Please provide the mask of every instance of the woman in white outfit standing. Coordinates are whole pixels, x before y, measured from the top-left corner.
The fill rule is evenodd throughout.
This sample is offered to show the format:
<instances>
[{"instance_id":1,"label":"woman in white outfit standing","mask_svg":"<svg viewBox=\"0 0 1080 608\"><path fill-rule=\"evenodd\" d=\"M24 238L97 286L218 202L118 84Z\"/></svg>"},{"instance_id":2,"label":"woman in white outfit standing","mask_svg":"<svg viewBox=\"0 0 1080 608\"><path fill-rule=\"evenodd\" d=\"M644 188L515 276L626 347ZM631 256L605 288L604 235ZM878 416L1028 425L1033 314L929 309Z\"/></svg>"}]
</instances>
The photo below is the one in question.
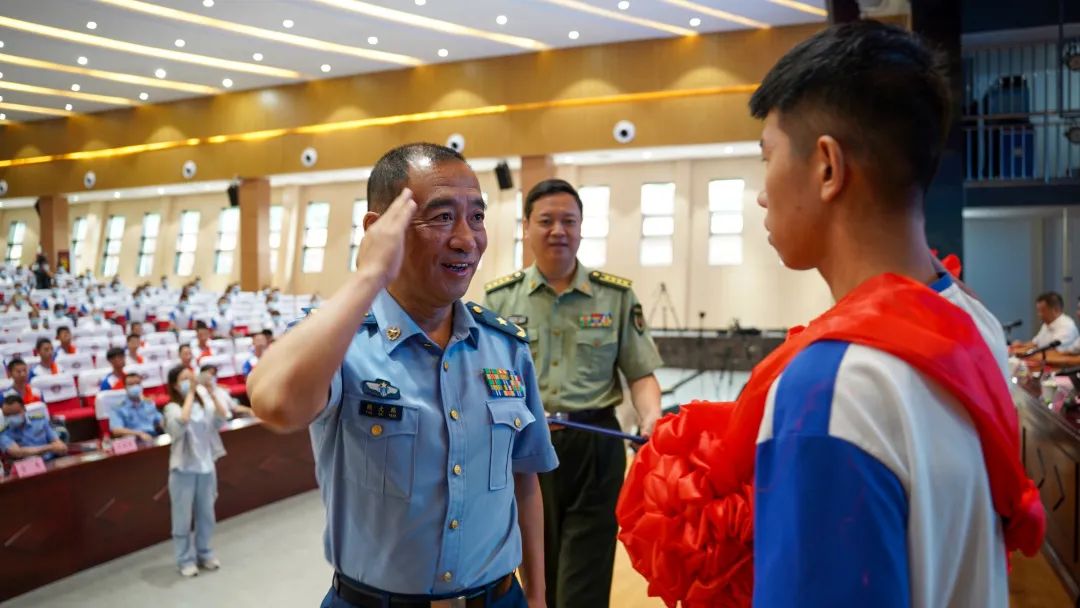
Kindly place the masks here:
<instances>
[{"instance_id":1,"label":"woman in white outfit standing","mask_svg":"<svg viewBox=\"0 0 1080 608\"><path fill-rule=\"evenodd\" d=\"M219 435L219 428L230 416L227 406L214 396L207 386L208 380L200 374L198 382L194 373L188 368L177 366L168 372L168 391L171 401L164 409L165 428L172 440L169 464L169 490L171 502L172 535L177 563L181 575L188 577L196 576L200 569L217 570L221 565L209 546L215 523L214 503L217 496L217 483L215 461L226 453Z\"/></svg>"}]
</instances>

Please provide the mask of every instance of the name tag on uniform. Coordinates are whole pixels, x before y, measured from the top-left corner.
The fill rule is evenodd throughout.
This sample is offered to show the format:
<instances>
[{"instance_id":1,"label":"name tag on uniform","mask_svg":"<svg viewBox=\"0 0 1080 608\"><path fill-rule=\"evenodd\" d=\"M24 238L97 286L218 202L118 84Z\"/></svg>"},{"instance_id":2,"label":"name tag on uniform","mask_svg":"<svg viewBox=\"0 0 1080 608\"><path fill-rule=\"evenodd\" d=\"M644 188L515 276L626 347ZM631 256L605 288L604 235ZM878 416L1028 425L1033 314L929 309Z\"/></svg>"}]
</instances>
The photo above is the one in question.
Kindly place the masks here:
<instances>
[{"instance_id":1,"label":"name tag on uniform","mask_svg":"<svg viewBox=\"0 0 1080 608\"><path fill-rule=\"evenodd\" d=\"M364 416L369 417L391 420L401 420L403 408L399 406L373 402L369 401L361 401L360 414Z\"/></svg>"},{"instance_id":2,"label":"name tag on uniform","mask_svg":"<svg viewBox=\"0 0 1080 608\"><path fill-rule=\"evenodd\" d=\"M583 315L579 317L579 325L581 329L600 328L610 328L613 324L613 316L611 312L605 313L594 313Z\"/></svg>"},{"instance_id":3,"label":"name tag on uniform","mask_svg":"<svg viewBox=\"0 0 1080 608\"><path fill-rule=\"evenodd\" d=\"M515 371L507 369L485 368L481 370L491 397L521 398L525 396L525 391L520 376Z\"/></svg>"}]
</instances>

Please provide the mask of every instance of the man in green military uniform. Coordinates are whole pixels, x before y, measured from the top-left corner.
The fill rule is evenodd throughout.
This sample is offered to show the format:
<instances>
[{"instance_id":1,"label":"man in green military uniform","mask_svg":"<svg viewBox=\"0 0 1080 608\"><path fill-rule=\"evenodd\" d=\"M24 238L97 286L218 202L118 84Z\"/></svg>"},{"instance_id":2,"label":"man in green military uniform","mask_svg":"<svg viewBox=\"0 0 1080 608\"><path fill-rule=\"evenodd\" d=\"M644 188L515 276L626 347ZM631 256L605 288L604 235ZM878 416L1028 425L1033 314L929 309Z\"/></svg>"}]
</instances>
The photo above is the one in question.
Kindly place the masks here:
<instances>
[{"instance_id":1,"label":"man in green military uniform","mask_svg":"<svg viewBox=\"0 0 1080 608\"><path fill-rule=\"evenodd\" d=\"M618 372L626 376L642 434L648 437L660 415L660 388L653 371L663 364L646 326L641 307L628 280L584 267L575 259L581 238L582 203L574 187L562 180L546 180L536 185L526 196L523 225L525 243L531 248L536 260L533 266L486 284L486 305L511 322L526 328L539 379L541 398L547 413L563 413L568 419L611 429L620 429L613 410L624 399ZM545 511L545 567L549 608L599 607L608 606L617 533L614 509L626 470L626 452L622 440L553 425L552 440L561 464L557 470L539 476Z\"/></svg>"}]
</instances>

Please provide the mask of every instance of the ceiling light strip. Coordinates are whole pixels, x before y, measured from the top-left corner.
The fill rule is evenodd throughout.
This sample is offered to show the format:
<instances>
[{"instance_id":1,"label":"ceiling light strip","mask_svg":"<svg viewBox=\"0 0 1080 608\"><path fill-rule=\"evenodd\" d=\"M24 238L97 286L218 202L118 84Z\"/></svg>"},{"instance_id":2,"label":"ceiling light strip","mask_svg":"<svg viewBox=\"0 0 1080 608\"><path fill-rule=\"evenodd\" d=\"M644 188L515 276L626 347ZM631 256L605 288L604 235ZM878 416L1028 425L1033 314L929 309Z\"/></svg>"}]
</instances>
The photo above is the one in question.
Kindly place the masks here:
<instances>
[{"instance_id":1,"label":"ceiling light strip","mask_svg":"<svg viewBox=\"0 0 1080 608\"><path fill-rule=\"evenodd\" d=\"M543 0L549 3L592 14L661 31L680 36L697 36L698 32L688 29L649 19L638 17L621 12L598 7L576 0Z\"/></svg>"},{"instance_id":2,"label":"ceiling light strip","mask_svg":"<svg viewBox=\"0 0 1080 608\"><path fill-rule=\"evenodd\" d=\"M357 0L315 0L323 4L356 13L384 20L455 35L474 37L535 51L548 49L548 45L537 40L478 29L393 9Z\"/></svg>"},{"instance_id":3,"label":"ceiling light strip","mask_svg":"<svg viewBox=\"0 0 1080 608\"><path fill-rule=\"evenodd\" d=\"M771 25L766 23L707 6L687 0L661 0L669 4L697 12L734 23L757 29L769 29Z\"/></svg>"},{"instance_id":4,"label":"ceiling light strip","mask_svg":"<svg viewBox=\"0 0 1080 608\"><path fill-rule=\"evenodd\" d=\"M208 144L212 145L236 142L262 141L288 135L301 134L307 135L438 120L475 117L508 113L624 103L634 103L694 97L752 93L760 85L751 84L708 87L704 88L619 94L594 97L494 105L463 109L423 112L274 129L187 139L51 155L0 160L0 168L13 167L68 160L87 160L109 158L147 152Z\"/></svg>"},{"instance_id":5,"label":"ceiling light strip","mask_svg":"<svg viewBox=\"0 0 1080 608\"><path fill-rule=\"evenodd\" d=\"M7 63L27 67L61 72L128 84L208 95L214 95L222 92L218 89L202 85L115 72L78 67L31 58L0 53L0 63Z\"/></svg>"},{"instance_id":6,"label":"ceiling light strip","mask_svg":"<svg viewBox=\"0 0 1080 608\"><path fill-rule=\"evenodd\" d=\"M285 44L319 51L330 52L399 65L414 66L424 63L421 59L405 55L346 45L232 22L183 11L137 0L97 0L102 3L154 16L211 28Z\"/></svg>"},{"instance_id":7,"label":"ceiling light strip","mask_svg":"<svg viewBox=\"0 0 1080 608\"><path fill-rule=\"evenodd\" d=\"M76 43L123 52L215 68L289 79L302 79L304 75L295 71L258 64L254 64L148 46L111 39L35 23L0 16L0 26L39 35Z\"/></svg>"},{"instance_id":8,"label":"ceiling light strip","mask_svg":"<svg viewBox=\"0 0 1080 608\"><path fill-rule=\"evenodd\" d=\"M126 98L54 89L32 85L28 85L0 79L0 89L3 89L38 95L55 96L91 102L115 105L130 106L136 105L135 101Z\"/></svg>"},{"instance_id":9,"label":"ceiling light strip","mask_svg":"<svg viewBox=\"0 0 1080 608\"><path fill-rule=\"evenodd\" d=\"M769 2L796 10L817 16L824 17L828 16L827 10L806 3L793 0L766 0Z\"/></svg>"},{"instance_id":10,"label":"ceiling light strip","mask_svg":"<svg viewBox=\"0 0 1080 608\"><path fill-rule=\"evenodd\" d=\"M57 109L28 105L6 102L0 102L0 109L55 116L61 116L65 117L73 115L73 112Z\"/></svg>"}]
</instances>

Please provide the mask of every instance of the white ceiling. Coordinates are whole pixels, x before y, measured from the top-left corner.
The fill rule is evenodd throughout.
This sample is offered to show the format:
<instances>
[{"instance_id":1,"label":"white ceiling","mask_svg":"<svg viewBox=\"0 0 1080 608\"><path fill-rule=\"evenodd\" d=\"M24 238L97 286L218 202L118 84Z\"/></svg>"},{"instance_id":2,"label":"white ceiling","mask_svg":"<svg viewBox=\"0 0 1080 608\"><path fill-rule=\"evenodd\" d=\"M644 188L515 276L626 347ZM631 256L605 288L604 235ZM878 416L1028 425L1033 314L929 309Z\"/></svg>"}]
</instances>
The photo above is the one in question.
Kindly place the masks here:
<instances>
[{"instance_id":1,"label":"white ceiling","mask_svg":"<svg viewBox=\"0 0 1080 608\"><path fill-rule=\"evenodd\" d=\"M151 10L163 8L281 33L354 48L350 50L312 49L200 23L187 22L117 6L133 0L0 0L0 110L8 121L32 121L56 117L12 108L8 103L62 111L67 103L79 114L125 107L120 103L106 103L35 91L11 90L26 85L70 93L73 84L79 84L81 94L104 95L140 104L140 93L148 93L148 103L159 103L213 93L174 90L151 85L173 82L192 84L224 91L223 78L233 80L232 91L273 86L291 82L405 68L409 65L356 56L364 49L391 53L425 65L535 51L480 35L460 35L354 12L347 5L389 9L437 21L534 41L547 48L561 48L682 35L666 30L672 27L704 33L748 29L745 19L773 26L824 21L824 17L806 11L807 7L822 10L825 0L630 0L628 9L619 9L619 0L425 0L363 0L214 0L211 8L201 0L139 0ZM150 47L149 54L164 51L191 53L211 58L206 65L112 49L73 39L83 34ZM44 61L79 70L93 69L151 79L138 84L19 64L13 57ZM247 73L238 66L222 67L221 60L282 69L296 74L283 76ZM58 28L57 36L43 35L35 26ZM158 81L153 74L159 68L167 71L165 81ZM647 24L626 22L619 17L652 21ZM295 22L291 30L282 26L285 18ZM504 26L495 21L500 14L508 18ZM79 56L88 59L85 67L76 63ZM182 49L174 45L177 38L186 42ZM264 56L260 63L251 57L257 52ZM89 20L97 24L96 30L86 28ZM379 38L377 44L368 44L371 36ZM700 19L700 25L690 26L691 19ZM579 32L577 39L570 39L571 30ZM590 7L606 14L588 12Z\"/></svg>"}]
</instances>

